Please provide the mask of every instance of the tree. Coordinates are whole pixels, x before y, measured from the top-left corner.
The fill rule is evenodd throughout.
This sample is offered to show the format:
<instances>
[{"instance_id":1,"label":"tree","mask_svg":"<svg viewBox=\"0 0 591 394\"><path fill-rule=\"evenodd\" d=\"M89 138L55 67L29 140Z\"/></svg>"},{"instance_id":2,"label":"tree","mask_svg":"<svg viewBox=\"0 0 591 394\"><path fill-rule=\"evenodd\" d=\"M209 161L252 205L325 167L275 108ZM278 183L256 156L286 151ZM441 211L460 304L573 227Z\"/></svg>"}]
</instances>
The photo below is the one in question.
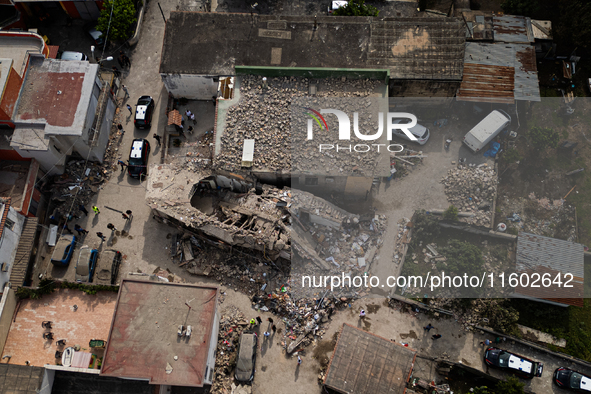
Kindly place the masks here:
<instances>
[{"instance_id":1,"label":"tree","mask_svg":"<svg viewBox=\"0 0 591 394\"><path fill-rule=\"evenodd\" d=\"M365 4L365 0L349 0L346 6L340 7L333 12L333 15L338 16L372 16L377 17L380 11L375 7Z\"/></svg>"},{"instance_id":2,"label":"tree","mask_svg":"<svg viewBox=\"0 0 591 394\"><path fill-rule=\"evenodd\" d=\"M450 205L447 210L445 210L443 214L443 218L446 220L455 221L457 221L458 217L458 210L455 206L451 205Z\"/></svg>"},{"instance_id":3,"label":"tree","mask_svg":"<svg viewBox=\"0 0 591 394\"><path fill-rule=\"evenodd\" d=\"M99 17L96 29L104 34L105 40L125 40L130 36L132 28L137 20L135 16L136 10L132 0L108 0L103 3L104 6Z\"/></svg>"},{"instance_id":4,"label":"tree","mask_svg":"<svg viewBox=\"0 0 591 394\"><path fill-rule=\"evenodd\" d=\"M539 6L537 1L525 0L505 0L501 5L501 7L505 13L513 15L531 16L539 10Z\"/></svg>"},{"instance_id":5,"label":"tree","mask_svg":"<svg viewBox=\"0 0 591 394\"><path fill-rule=\"evenodd\" d=\"M560 138L559 133L549 128L533 127L529 132L529 138L531 142L535 148L543 151L549 148L557 148Z\"/></svg>"},{"instance_id":6,"label":"tree","mask_svg":"<svg viewBox=\"0 0 591 394\"><path fill-rule=\"evenodd\" d=\"M479 387L475 387L473 391L473 394L493 394L493 392L489 390L487 386L483 386Z\"/></svg>"},{"instance_id":7,"label":"tree","mask_svg":"<svg viewBox=\"0 0 591 394\"><path fill-rule=\"evenodd\" d=\"M507 380L498 382L496 386L496 392L506 394L523 394L524 390L525 384L520 382L518 378L514 376L508 376Z\"/></svg>"}]
</instances>

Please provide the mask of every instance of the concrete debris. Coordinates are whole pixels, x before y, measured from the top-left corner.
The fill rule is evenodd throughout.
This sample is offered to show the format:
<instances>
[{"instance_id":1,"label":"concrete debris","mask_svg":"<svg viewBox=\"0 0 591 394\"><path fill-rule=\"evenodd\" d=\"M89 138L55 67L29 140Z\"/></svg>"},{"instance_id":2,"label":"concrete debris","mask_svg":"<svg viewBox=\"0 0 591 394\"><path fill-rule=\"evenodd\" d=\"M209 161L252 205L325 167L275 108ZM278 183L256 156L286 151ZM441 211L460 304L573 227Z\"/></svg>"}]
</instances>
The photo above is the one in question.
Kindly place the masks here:
<instances>
[{"instance_id":1,"label":"concrete debris","mask_svg":"<svg viewBox=\"0 0 591 394\"><path fill-rule=\"evenodd\" d=\"M442 180L449 203L454 206L460 211L470 213L474 213L474 216L463 216L457 217L459 221L465 222L476 225L490 227L492 213L490 212L497 188L498 176L492 167L485 166L473 167L460 165L459 167L448 171L448 175Z\"/></svg>"},{"instance_id":2,"label":"concrete debris","mask_svg":"<svg viewBox=\"0 0 591 394\"><path fill-rule=\"evenodd\" d=\"M218 340L216 354L215 371L215 375L210 393L237 393L236 389L241 386L234 385L234 378L233 374L235 368L240 336L243 331L249 328L249 324L244 315L235 306L228 306L221 310L221 317L219 327Z\"/></svg>"},{"instance_id":3,"label":"concrete debris","mask_svg":"<svg viewBox=\"0 0 591 394\"><path fill-rule=\"evenodd\" d=\"M575 208L561 199L552 200L547 198L537 198L534 191L524 198L509 199L506 195L500 196L497 208L497 221L506 223L509 229L526 232L538 235L547 236L567 240L573 242L577 241L576 231Z\"/></svg>"},{"instance_id":4,"label":"concrete debris","mask_svg":"<svg viewBox=\"0 0 591 394\"><path fill-rule=\"evenodd\" d=\"M355 157L358 163L343 163L333 156L318 152L318 148L308 150L292 150L293 146L299 146L298 141L292 139L293 120L292 105L299 99L307 98L312 99L309 94L310 79L297 77L268 78L266 88L262 86L260 77L252 76L243 76L240 82L240 102L228 109L225 127L221 136L221 144L218 155L214 159L214 168L232 171L240 170L244 139L255 139L255 154L252 166L254 169L289 173L292 168L292 159L298 163L298 170L305 171L305 166L314 164L312 170L318 171L317 164L322 163L323 168L331 168L350 174L357 165L360 173L371 174L376 164L373 155L366 153ZM359 106L359 101L349 98L364 98L369 100L381 82L373 80L344 80L327 78L317 82L318 89L313 99L324 101L326 99L336 100L345 98L349 100L349 107L354 107L350 112L363 110ZM328 127L338 129L336 117L327 117ZM367 116L360 114L360 126L368 127L369 120ZM365 111L376 111L373 119L377 119L377 105L367 105ZM315 142L322 143L321 139L315 137ZM344 108L339 106L332 107L328 108ZM297 119L305 117L297 116Z\"/></svg>"}]
</instances>

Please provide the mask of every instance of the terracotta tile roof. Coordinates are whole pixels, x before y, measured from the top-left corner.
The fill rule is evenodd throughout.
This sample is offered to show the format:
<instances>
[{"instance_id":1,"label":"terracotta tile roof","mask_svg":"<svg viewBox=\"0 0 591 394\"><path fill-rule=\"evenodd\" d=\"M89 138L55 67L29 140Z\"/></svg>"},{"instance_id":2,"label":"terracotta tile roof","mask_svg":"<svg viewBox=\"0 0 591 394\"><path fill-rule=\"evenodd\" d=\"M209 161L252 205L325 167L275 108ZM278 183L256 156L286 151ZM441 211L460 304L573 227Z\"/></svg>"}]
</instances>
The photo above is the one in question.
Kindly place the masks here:
<instances>
[{"instance_id":1,"label":"terracotta tile roof","mask_svg":"<svg viewBox=\"0 0 591 394\"><path fill-rule=\"evenodd\" d=\"M25 218L25 221L17 249L10 277L10 282L15 289L23 285L25 280L26 273L28 268L36 232L38 222L38 218L34 217Z\"/></svg>"},{"instance_id":2,"label":"terracotta tile roof","mask_svg":"<svg viewBox=\"0 0 591 394\"><path fill-rule=\"evenodd\" d=\"M11 198L9 197L4 197L0 198L0 203L6 204L5 205L4 210L2 216L2 218L0 218L0 239L1 239L5 225L9 210L11 203Z\"/></svg>"},{"instance_id":3,"label":"terracotta tile roof","mask_svg":"<svg viewBox=\"0 0 591 394\"><path fill-rule=\"evenodd\" d=\"M180 113L176 109L171 111L170 111L168 115L168 125L176 125L180 126L182 123L182 117Z\"/></svg>"}]
</instances>

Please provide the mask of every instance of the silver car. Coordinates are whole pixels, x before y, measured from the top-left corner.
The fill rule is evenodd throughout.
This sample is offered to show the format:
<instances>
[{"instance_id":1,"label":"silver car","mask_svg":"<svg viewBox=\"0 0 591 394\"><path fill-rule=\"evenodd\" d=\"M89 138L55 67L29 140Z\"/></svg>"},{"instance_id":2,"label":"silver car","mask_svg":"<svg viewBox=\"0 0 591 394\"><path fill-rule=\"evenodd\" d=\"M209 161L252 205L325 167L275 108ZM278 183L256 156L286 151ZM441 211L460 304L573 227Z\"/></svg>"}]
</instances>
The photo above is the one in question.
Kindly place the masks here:
<instances>
[{"instance_id":1,"label":"silver car","mask_svg":"<svg viewBox=\"0 0 591 394\"><path fill-rule=\"evenodd\" d=\"M417 123L414 127L410 128L409 130L417 139L416 141L412 141L422 145L426 144L430 136L429 129ZM398 129L394 129L392 134L405 139L411 141L410 139L402 130ZM394 124L400 124L404 119L395 119L391 122Z\"/></svg>"},{"instance_id":2,"label":"silver car","mask_svg":"<svg viewBox=\"0 0 591 394\"><path fill-rule=\"evenodd\" d=\"M235 376L236 380L243 383L251 383L254 377L256 356L258 338L256 333L247 333L243 332L241 335L236 365Z\"/></svg>"}]
</instances>

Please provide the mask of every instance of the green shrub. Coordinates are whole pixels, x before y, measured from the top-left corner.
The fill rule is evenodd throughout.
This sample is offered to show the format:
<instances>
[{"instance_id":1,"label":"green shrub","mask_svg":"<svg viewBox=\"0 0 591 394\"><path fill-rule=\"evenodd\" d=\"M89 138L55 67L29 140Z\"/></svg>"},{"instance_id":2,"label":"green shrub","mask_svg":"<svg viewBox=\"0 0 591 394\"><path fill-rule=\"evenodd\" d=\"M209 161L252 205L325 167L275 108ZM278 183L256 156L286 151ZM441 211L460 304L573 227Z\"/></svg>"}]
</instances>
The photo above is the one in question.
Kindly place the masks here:
<instances>
[{"instance_id":1,"label":"green shrub","mask_svg":"<svg viewBox=\"0 0 591 394\"><path fill-rule=\"evenodd\" d=\"M455 206L451 205L450 205L447 210L444 211L443 216L443 217L445 220L456 221L458 220L458 210Z\"/></svg>"},{"instance_id":2,"label":"green shrub","mask_svg":"<svg viewBox=\"0 0 591 394\"><path fill-rule=\"evenodd\" d=\"M560 140L559 133L549 128L533 127L528 133L529 138L532 144L536 149L544 151L548 148L556 148Z\"/></svg>"}]
</instances>

